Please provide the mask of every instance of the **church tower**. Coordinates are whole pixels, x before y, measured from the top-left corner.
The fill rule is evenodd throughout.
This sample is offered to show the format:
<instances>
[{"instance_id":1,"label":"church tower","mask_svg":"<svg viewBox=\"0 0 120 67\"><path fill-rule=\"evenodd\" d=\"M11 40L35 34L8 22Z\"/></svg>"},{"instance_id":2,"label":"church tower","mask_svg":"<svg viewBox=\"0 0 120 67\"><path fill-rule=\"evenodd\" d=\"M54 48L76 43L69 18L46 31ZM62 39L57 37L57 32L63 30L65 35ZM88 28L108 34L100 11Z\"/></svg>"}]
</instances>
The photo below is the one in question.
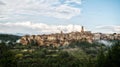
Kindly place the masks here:
<instances>
[{"instance_id":1,"label":"church tower","mask_svg":"<svg viewBox=\"0 0 120 67\"><path fill-rule=\"evenodd\" d=\"M82 25L81 30L81 32L84 32L84 27Z\"/></svg>"},{"instance_id":2,"label":"church tower","mask_svg":"<svg viewBox=\"0 0 120 67\"><path fill-rule=\"evenodd\" d=\"M63 34L63 31L61 31L61 34Z\"/></svg>"}]
</instances>

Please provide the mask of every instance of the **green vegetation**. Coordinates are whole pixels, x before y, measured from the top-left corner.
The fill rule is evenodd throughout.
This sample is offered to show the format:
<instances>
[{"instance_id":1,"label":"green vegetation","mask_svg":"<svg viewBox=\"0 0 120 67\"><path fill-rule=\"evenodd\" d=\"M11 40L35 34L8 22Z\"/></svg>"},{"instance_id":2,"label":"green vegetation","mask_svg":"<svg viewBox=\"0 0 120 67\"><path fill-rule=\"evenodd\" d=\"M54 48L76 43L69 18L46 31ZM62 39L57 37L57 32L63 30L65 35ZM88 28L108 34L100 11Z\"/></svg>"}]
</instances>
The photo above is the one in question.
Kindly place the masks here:
<instances>
[{"instance_id":1,"label":"green vegetation","mask_svg":"<svg viewBox=\"0 0 120 67\"><path fill-rule=\"evenodd\" d=\"M97 67L119 67L120 66L119 62L120 64L120 58L119 60L120 52L120 42L117 42L114 44L109 48L108 47L108 52L106 53L105 54L103 50L101 50L98 56L97 63Z\"/></svg>"},{"instance_id":2,"label":"green vegetation","mask_svg":"<svg viewBox=\"0 0 120 67\"><path fill-rule=\"evenodd\" d=\"M5 45L5 43L1 43L0 46L0 67L15 67L16 63L15 64L14 53L10 51L9 52L10 48Z\"/></svg>"},{"instance_id":3,"label":"green vegetation","mask_svg":"<svg viewBox=\"0 0 120 67\"><path fill-rule=\"evenodd\" d=\"M119 60L120 52L120 43L119 41L115 41L115 43L111 46L105 46L104 44L96 43L91 43L93 44L86 42L82 42L74 41L67 47L61 47L57 48L49 47L41 47L34 45L30 45L24 46L20 44L16 43L13 46L11 42L9 45L5 43L4 42L0 43L0 67L119 67L120 59Z\"/></svg>"},{"instance_id":4,"label":"green vegetation","mask_svg":"<svg viewBox=\"0 0 120 67\"><path fill-rule=\"evenodd\" d=\"M0 40L5 41L10 41L14 42L20 38L20 36L9 34L0 34Z\"/></svg>"}]
</instances>

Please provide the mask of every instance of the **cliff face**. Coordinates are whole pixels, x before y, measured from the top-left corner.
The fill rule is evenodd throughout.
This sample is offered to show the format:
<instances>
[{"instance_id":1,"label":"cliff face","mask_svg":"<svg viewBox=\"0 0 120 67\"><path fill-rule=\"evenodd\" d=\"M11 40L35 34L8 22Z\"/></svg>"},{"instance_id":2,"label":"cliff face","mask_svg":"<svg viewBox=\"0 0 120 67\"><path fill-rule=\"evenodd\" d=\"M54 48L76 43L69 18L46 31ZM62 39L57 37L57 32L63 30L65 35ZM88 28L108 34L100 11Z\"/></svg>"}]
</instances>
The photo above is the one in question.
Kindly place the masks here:
<instances>
[{"instance_id":1,"label":"cliff face","mask_svg":"<svg viewBox=\"0 0 120 67\"><path fill-rule=\"evenodd\" d=\"M20 39L20 43L24 45L35 44L39 46L53 46L54 47L65 46L69 45L72 41L87 41L91 43L92 43L93 39L93 34L90 32L73 32L69 33L65 33L65 34L63 33L59 33L47 35L30 35L32 36L28 35L24 36Z\"/></svg>"}]
</instances>

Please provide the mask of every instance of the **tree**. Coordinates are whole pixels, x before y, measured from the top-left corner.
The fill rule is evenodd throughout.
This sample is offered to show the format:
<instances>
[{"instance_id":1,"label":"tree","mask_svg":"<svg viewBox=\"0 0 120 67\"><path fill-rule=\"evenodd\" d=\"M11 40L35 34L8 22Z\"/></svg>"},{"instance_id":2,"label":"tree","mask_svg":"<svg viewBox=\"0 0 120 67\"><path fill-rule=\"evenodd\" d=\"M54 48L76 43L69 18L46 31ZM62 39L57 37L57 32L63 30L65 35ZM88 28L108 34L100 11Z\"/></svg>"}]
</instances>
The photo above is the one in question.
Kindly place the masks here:
<instances>
[{"instance_id":1,"label":"tree","mask_svg":"<svg viewBox=\"0 0 120 67\"><path fill-rule=\"evenodd\" d=\"M110 50L109 48L108 54L106 56L105 67L119 67L120 66L119 62L120 64L120 58L119 60L120 54L120 42L119 41L115 43L111 48Z\"/></svg>"},{"instance_id":2,"label":"tree","mask_svg":"<svg viewBox=\"0 0 120 67\"><path fill-rule=\"evenodd\" d=\"M96 67L103 67L104 65L105 57L104 52L102 46L101 46L97 59L97 63Z\"/></svg>"},{"instance_id":3,"label":"tree","mask_svg":"<svg viewBox=\"0 0 120 67\"><path fill-rule=\"evenodd\" d=\"M0 46L0 67L15 67L16 63L15 65L14 58L14 54L8 49L10 48L6 46L5 43L1 43Z\"/></svg>"},{"instance_id":4,"label":"tree","mask_svg":"<svg viewBox=\"0 0 120 67\"><path fill-rule=\"evenodd\" d=\"M98 54L97 63L97 67L119 67L120 66L119 62L120 64L120 58L119 60L120 52L120 42L119 41L117 42L107 50L109 51L104 55L103 50L102 48L99 55Z\"/></svg>"}]
</instances>

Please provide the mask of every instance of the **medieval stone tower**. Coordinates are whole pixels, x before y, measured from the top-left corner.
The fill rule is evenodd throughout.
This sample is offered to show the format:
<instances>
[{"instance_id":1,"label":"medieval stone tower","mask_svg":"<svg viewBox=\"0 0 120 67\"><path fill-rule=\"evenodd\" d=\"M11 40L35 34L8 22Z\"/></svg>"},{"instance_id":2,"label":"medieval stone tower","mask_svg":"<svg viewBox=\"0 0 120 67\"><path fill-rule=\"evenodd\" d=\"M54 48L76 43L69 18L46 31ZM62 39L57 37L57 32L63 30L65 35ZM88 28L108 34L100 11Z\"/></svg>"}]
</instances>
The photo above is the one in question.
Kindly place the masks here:
<instances>
[{"instance_id":1,"label":"medieval stone tower","mask_svg":"<svg viewBox=\"0 0 120 67\"><path fill-rule=\"evenodd\" d=\"M81 32L84 32L84 27L82 25L81 30Z\"/></svg>"}]
</instances>

